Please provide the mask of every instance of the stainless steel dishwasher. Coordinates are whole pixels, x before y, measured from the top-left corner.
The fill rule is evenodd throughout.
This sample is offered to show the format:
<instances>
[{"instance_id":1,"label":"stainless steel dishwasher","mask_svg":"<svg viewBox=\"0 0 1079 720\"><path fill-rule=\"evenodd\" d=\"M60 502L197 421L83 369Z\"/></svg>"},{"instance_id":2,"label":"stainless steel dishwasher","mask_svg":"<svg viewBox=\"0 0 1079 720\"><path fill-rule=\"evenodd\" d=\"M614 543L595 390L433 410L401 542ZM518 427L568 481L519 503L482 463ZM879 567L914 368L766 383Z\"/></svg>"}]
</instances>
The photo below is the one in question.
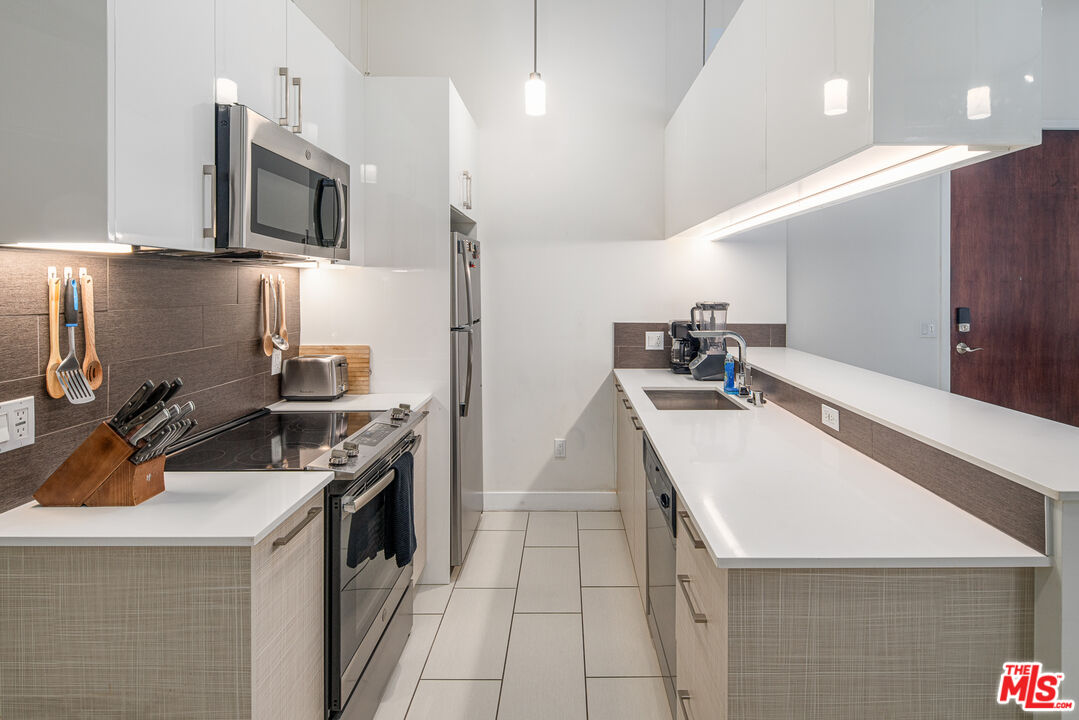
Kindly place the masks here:
<instances>
[{"instance_id":1,"label":"stainless steel dishwasher","mask_svg":"<svg viewBox=\"0 0 1079 720\"><path fill-rule=\"evenodd\" d=\"M643 459L648 485L646 495L646 527L648 602L648 616L650 629L673 718L677 718L675 685L676 671L675 615L676 597L676 516L677 506L675 490L647 437L644 437Z\"/></svg>"}]
</instances>

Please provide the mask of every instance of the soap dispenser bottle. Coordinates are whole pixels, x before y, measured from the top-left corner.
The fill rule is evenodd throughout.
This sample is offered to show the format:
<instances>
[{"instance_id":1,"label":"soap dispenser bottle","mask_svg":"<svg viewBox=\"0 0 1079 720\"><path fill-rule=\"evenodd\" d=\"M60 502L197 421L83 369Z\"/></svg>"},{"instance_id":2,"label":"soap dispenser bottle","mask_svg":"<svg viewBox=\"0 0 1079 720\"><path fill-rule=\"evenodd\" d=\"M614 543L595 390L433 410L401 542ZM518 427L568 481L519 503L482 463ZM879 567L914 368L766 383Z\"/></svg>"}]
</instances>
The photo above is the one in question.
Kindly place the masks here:
<instances>
[{"instance_id":1,"label":"soap dispenser bottle","mask_svg":"<svg viewBox=\"0 0 1079 720\"><path fill-rule=\"evenodd\" d=\"M735 363L733 355L728 352L725 359L724 369L725 371L724 388L724 392L731 394L737 394L738 390L735 384Z\"/></svg>"}]
</instances>

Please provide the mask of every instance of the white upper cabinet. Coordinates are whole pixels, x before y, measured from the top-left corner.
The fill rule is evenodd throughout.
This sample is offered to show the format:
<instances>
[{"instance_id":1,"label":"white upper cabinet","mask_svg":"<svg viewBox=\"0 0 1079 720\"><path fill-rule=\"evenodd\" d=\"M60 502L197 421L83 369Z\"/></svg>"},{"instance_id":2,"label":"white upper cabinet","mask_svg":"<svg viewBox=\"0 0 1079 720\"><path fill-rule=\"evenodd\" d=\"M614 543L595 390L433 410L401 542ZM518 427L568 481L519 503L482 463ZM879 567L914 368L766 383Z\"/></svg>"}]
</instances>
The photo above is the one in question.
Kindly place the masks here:
<instances>
[{"instance_id":1,"label":"white upper cabinet","mask_svg":"<svg viewBox=\"0 0 1079 720\"><path fill-rule=\"evenodd\" d=\"M370 77L365 79L364 163L366 167L364 259L364 265L409 268L441 267L448 263L451 205L474 220L473 211L462 208L468 194L462 187L462 172L467 170L474 176L476 126L449 78L393 77Z\"/></svg>"},{"instance_id":2,"label":"white upper cabinet","mask_svg":"<svg viewBox=\"0 0 1079 720\"><path fill-rule=\"evenodd\" d=\"M670 121L665 134L666 235L716 239L899 183L1040 143L1041 128L1040 51L1041 14L1039 0L954 0L950 2L912 2L908 0L745 0Z\"/></svg>"},{"instance_id":3,"label":"white upper cabinet","mask_svg":"<svg viewBox=\"0 0 1079 720\"><path fill-rule=\"evenodd\" d=\"M290 76L289 80L291 127L306 139L334 156L347 161L346 155L348 147L348 100L349 74L358 72L325 34L293 2L287 2L287 65Z\"/></svg>"},{"instance_id":4,"label":"white upper cabinet","mask_svg":"<svg viewBox=\"0 0 1079 720\"><path fill-rule=\"evenodd\" d=\"M122 243L191 251L212 250L212 239L204 237L203 227L210 225L210 192L202 167L214 163L214 0L194 0L183 3L161 0L43 0L42 2L0 2L0 53L6 67L23 69L12 73L4 103L19 112L6 113L0 123L4 160L0 176L0 216L5 217L0 242Z\"/></svg>"},{"instance_id":5,"label":"white upper cabinet","mask_svg":"<svg viewBox=\"0 0 1079 720\"><path fill-rule=\"evenodd\" d=\"M219 102L238 102L273 120L280 120L286 117L286 86L288 82L286 39L286 15L290 0L222 0L216 3L216 76L226 85L235 83L236 94L234 98L219 95Z\"/></svg>"},{"instance_id":6,"label":"white upper cabinet","mask_svg":"<svg viewBox=\"0 0 1079 720\"><path fill-rule=\"evenodd\" d=\"M114 87L114 231L117 242L149 246L201 251L213 250L213 238L204 238L203 227L211 227L209 187L202 167L214 164L214 43L213 38L214 0L196 0L180 3L164 0L113 0L115 14L113 67Z\"/></svg>"},{"instance_id":7,"label":"white upper cabinet","mask_svg":"<svg viewBox=\"0 0 1079 720\"><path fill-rule=\"evenodd\" d=\"M478 221L476 206L475 184L478 160L478 127L460 96L455 91L450 93L449 101L450 145L450 173L451 205L473 220Z\"/></svg>"}]
</instances>

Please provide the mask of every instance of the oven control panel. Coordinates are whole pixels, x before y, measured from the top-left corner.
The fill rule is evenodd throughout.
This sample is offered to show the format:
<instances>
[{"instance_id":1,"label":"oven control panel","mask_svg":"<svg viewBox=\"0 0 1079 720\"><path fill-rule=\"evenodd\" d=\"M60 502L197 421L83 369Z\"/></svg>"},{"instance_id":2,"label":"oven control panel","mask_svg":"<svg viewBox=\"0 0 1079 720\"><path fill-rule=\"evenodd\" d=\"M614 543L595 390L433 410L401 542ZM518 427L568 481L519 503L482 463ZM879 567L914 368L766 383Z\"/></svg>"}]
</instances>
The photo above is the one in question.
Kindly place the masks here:
<instances>
[{"instance_id":1,"label":"oven control panel","mask_svg":"<svg viewBox=\"0 0 1079 720\"><path fill-rule=\"evenodd\" d=\"M353 479L358 476L426 416L426 412L413 412L406 404L396 408L380 413L368 424L310 464L307 469L332 469L339 480Z\"/></svg>"}]
</instances>

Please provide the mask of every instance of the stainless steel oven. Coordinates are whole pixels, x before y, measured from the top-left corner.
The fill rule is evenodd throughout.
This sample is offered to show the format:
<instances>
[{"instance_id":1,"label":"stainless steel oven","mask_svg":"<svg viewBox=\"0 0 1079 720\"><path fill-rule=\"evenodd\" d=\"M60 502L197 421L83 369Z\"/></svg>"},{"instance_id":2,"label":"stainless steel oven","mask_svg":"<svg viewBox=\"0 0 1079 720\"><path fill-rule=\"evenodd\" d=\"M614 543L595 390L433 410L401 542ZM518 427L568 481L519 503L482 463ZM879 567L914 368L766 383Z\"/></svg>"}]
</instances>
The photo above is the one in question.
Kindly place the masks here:
<instances>
[{"instance_id":1,"label":"stainless steel oven","mask_svg":"<svg viewBox=\"0 0 1079 720\"><path fill-rule=\"evenodd\" d=\"M336 482L327 489L328 528L327 583L327 683L329 716L343 720L369 720L374 717L383 691L399 659L412 627L412 563L399 567L392 550L388 558L386 549L391 531L387 526L395 471L391 466L404 454L416 450L423 438L410 431L353 482L346 485Z\"/></svg>"},{"instance_id":2,"label":"stainless steel oven","mask_svg":"<svg viewBox=\"0 0 1079 720\"><path fill-rule=\"evenodd\" d=\"M348 165L271 120L242 105L217 105L216 110L215 142L216 146L215 185L215 247L219 254L243 257L273 256L278 255L348 261L350 254L349 231L350 170Z\"/></svg>"}]
</instances>

